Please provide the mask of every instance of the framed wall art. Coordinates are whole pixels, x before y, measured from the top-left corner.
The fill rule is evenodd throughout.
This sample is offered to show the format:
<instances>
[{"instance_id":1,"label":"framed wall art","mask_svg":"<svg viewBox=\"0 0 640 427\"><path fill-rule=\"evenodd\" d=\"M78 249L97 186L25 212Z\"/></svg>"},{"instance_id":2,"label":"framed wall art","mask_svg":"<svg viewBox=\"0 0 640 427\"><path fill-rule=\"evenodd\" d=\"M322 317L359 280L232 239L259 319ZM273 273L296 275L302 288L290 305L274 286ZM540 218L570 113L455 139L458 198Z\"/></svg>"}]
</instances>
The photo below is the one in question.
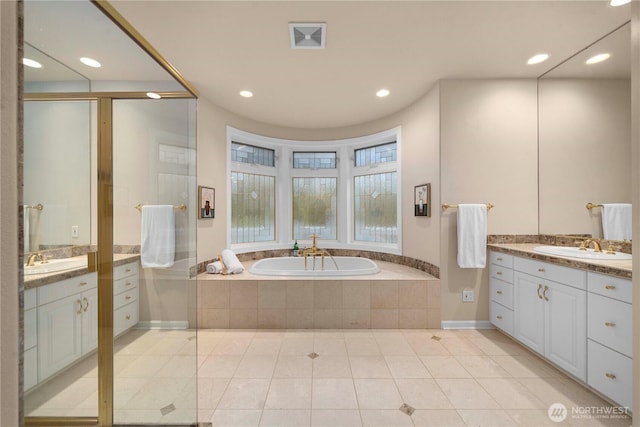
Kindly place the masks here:
<instances>
[{"instance_id":1,"label":"framed wall art","mask_svg":"<svg viewBox=\"0 0 640 427\"><path fill-rule=\"evenodd\" d=\"M426 184L422 184L414 187L414 216L424 216L431 217L430 188L430 184L428 183Z\"/></svg>"},{"instance_id":2,"label":"framed wall art","mask_svg":"<svg viewBox=\"0 0 640 427\"><path fill-rule=\"evenodd\" d=\"M198 206L199 204L198 217L200 219L210 219L215 217L215 189L203 186L198 186Z\"/></svg>"}]
</instances>

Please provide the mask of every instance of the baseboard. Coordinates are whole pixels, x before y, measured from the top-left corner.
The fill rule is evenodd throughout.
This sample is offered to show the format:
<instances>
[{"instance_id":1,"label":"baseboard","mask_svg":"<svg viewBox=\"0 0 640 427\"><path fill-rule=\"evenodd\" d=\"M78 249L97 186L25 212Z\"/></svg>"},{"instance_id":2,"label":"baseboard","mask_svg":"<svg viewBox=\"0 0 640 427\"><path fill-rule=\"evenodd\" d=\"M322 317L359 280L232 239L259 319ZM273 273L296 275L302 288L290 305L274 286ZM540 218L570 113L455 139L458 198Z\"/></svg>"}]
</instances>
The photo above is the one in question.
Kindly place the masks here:
<instances>
[{"instance_id":1,"label":"baseboard","mask_svg":"<svg viewBox=\"0 0 640 427\"><path fill-rule=\"evenodd\" d=\"M166 321L154 320L152 321L139 321L134 328L139 329L149 329L176 330L189 329L189 321Z\"/></svg>"},{"instance_id":2,"label":"baseboard","mask_svg":"<svg viewBox=\"0 0 640 427\"><path fill-rule=\"evenodd\" d=\"M441 328L444 329L496 329L489 321L446 321L442 320L441 323Z\"/></svg>"}]
</instances>

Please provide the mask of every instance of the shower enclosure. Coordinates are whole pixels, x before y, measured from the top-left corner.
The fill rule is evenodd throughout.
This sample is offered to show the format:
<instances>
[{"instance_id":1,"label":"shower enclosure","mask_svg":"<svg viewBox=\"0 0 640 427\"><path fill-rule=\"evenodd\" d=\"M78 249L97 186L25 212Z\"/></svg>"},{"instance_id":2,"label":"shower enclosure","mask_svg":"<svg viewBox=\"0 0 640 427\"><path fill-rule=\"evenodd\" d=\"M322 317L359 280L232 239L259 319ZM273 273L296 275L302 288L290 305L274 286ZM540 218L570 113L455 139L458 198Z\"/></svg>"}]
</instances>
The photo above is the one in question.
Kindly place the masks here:
<instances>
[{"instance_id":1,"label":"shower enclosure","mask_svg":"<svg viewBox=\"0 0 640 427\"><path fill-rule=\"evenodd\" d=\"M25 425L194 425L197 421L197 353L196 314L188 309L197 306L194 267L196 263L196 93L187 82L106 2L25 1L24 57L40 63L40 68L24 67L24 167L23 172L24 297L23 394ZM140 266L142 208L151 205L170 205L176 207L172 227L175 239L171 266L162 269ZM77 61L79 55L93 56L103 67L89 68Z\"/></svg>"}]
</instances>

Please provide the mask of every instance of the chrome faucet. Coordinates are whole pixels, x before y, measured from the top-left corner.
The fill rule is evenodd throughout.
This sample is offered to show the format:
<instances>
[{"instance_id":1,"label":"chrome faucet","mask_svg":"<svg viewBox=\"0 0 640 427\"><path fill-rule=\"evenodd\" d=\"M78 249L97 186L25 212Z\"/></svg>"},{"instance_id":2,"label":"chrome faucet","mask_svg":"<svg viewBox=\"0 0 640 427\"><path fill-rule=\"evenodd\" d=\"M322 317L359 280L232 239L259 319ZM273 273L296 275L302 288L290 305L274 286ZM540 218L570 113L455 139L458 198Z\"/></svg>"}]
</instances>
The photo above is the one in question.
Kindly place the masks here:
<instances>
[{"instance_id":1,"label":"chrome faucet","mask_svg":"<svg viewBox=\"0 0 640 427\"><path fill-rule=\"evenodd\" d=\"M581 242L579 249L585 251L589 248L591 244L593 244L594 250L594 252L602 252L602 249L600 243L595 239L590 238Z\"/></svg>"},{"instance_id":2,"label":"chrome faucet","mask_svg":"<svg viewBox=\"0 0 640 427\"><path fill-rule=\"evenodd\" d=\"M29 255L26 265L29 266L33 266L35 263L35 261L39 261L44 262L45 258L44 257L41 253L37 253Z\"/></svg>"}]
</instances>

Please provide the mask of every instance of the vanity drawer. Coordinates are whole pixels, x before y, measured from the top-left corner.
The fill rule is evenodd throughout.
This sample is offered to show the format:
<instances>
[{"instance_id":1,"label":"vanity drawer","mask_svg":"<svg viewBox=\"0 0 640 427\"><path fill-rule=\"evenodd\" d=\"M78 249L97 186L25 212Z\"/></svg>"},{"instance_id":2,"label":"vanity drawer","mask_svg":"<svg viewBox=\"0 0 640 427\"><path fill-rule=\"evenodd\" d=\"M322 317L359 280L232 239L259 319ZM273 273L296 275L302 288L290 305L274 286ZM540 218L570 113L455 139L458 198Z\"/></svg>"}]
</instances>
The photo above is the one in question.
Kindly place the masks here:
<instances>
[{"instance_id":1,"label":"vanity drawer","mask_svg":"<svg viewBox=\"0 0 640 427\"><path fill-rule=\"evenodd\" d=\"M588 317L587 321L588 329L588 338L598 342L627 356L632 357L632 305L595 294L588 293Z\"/></svg>"},{"instance_id":2,"label":"vanity drawer","mask_svg":"<svg viewBox=\"0 0 640 427\"><path fill-rule=\"evenodd\" d=\"M588 291L629 303L632 303L632 284L631 280L616 277L612 276L590 272L588 274Z\"/></svg>"},{"instance_id":3,"label":"vanity drawer","mask_svg":"<svg viewBox=\"0 0 640 427\"><path fill-rule=\"evenodd\" d=\"M502 330L506 333L512 336L513 334L513 311L501 305L494 301L490 301L490 320L493 325Z\"/></svg>"},{"instance_id":4,"label":"vanity drawer","mask_svg":"<svg viewBox=\"0 0 640 427\"><path fill-rule=\"evenodd\" d=\"M37 305L37 290L35 289L29 289L24 292L24 309L25 311L36 307Z\"/></svg>"},{"instance_id":5,"label":"vanity drawer","mask_svg":"<svg viewBox=\"0 0 640 427\"><path fill-rule=\"evenodd\" d=\"M490 299L510 309L513 309L513 285L492 277L490 280Z\"/></svg>"},{"instance_id":6,"label":"vanity drawer","mask_svg":"<svg viewBox=\"0 0 640 427\"><path fill-rule=\"evenodd\" d=\"M139 277L136 273L135 275L122 278L114 281L113 289L114 295L116 295L138 287Z\"/></svg>"},{"instance_id":7,"label":"vanity drawer","mask_svg":"<svg viewBox=\"0 0 640 427\"><path fill-rule=\"evenodd\" d=\"M593 341L588 340L588 384L620 405L631 408L632 402L632 359L616 352Z\"/></svg>"},{"instance_id":8,"label":"vanity drawer","mask_svg":"<svg viewBox=\"0 0 640 427\"><path fill-rule=\"evenodd\" d=\"M114 309L117 309L132 302L137 301L138 297L138 288L133 288L128 291L118 294L114 296L114 302L113 300Z\"/></svg>"},{"instance_id":9,"label":"vanity drawer","mask_svg":"<svg viewBox=\"0 0 640 427\"><path fill-rule=\"evenodd\" d=\"M137 324L138 320L138 306L137 302L134 302L121 307L114 311L114 335L118 335L121 333Z\"/></svg>"},{"instance_id":10,"label":"vanity drawer","mask_svg":"<svg viewBox=\"0 0 640 427\"><path fill-rule=\"evenodd\" d=\"M503 267L499 265L491 264L490 267L490 273L491 277L501 280L508 283L513 283L513 270L508 268Z\"/></svg>"},{"instance_id":11,"label":"vanity drawer","mask_svg":"<svg viewBox=\"0 0 640 427\"><path fill-rule=\"evenodd\" d=\"M97 273L91 273L80 276L64 280L48 285L37 288L38 294L38 305L42 305L88 290L92 289L97 287Z\"/></svg>"},{"instance_id":12,"label":"vanity drawer","mask_svg":"<svg viewBox=\"0 0 640 427\"><path fill-rule=\"evenodd\" d=\"M33 308L34 309L24 310L24 349L27 350L37 345L37 309Z\"/></svg>"},{"instance_id":13,"label":"vanity drawer","mask_svg":"<svg viewBox=\"0 0 640 427\"><path fill-rule=\"evenodd\" d=\"M490 263L511 269L513 266L513 256L499 252L491 251L490 254Z\"/></svg>"},{"instance_id":14,"label":"vanity drawer","mask_svg":"<svg viewBox=\"0 0 640 427\"><path fill-rule=\"evenodd\" d=\"M580 289L586 290L586 272L578 269L561 266L545 262L524 258L514 257L514 270L520 271L534 276L543 278Z\"/></svg>"},{"instance_id":15,"label":"vanity drawer","mask_svg":"<svg viewBox=\"0 0 640 427\"><path fill-rule=\"evenodd\" d=\"M138 262L134 262L130 263L124 264L115 267L113 274L114 280L117 280L138 274L139 270L139 266Z\"/></svg>"}]
</instances>

